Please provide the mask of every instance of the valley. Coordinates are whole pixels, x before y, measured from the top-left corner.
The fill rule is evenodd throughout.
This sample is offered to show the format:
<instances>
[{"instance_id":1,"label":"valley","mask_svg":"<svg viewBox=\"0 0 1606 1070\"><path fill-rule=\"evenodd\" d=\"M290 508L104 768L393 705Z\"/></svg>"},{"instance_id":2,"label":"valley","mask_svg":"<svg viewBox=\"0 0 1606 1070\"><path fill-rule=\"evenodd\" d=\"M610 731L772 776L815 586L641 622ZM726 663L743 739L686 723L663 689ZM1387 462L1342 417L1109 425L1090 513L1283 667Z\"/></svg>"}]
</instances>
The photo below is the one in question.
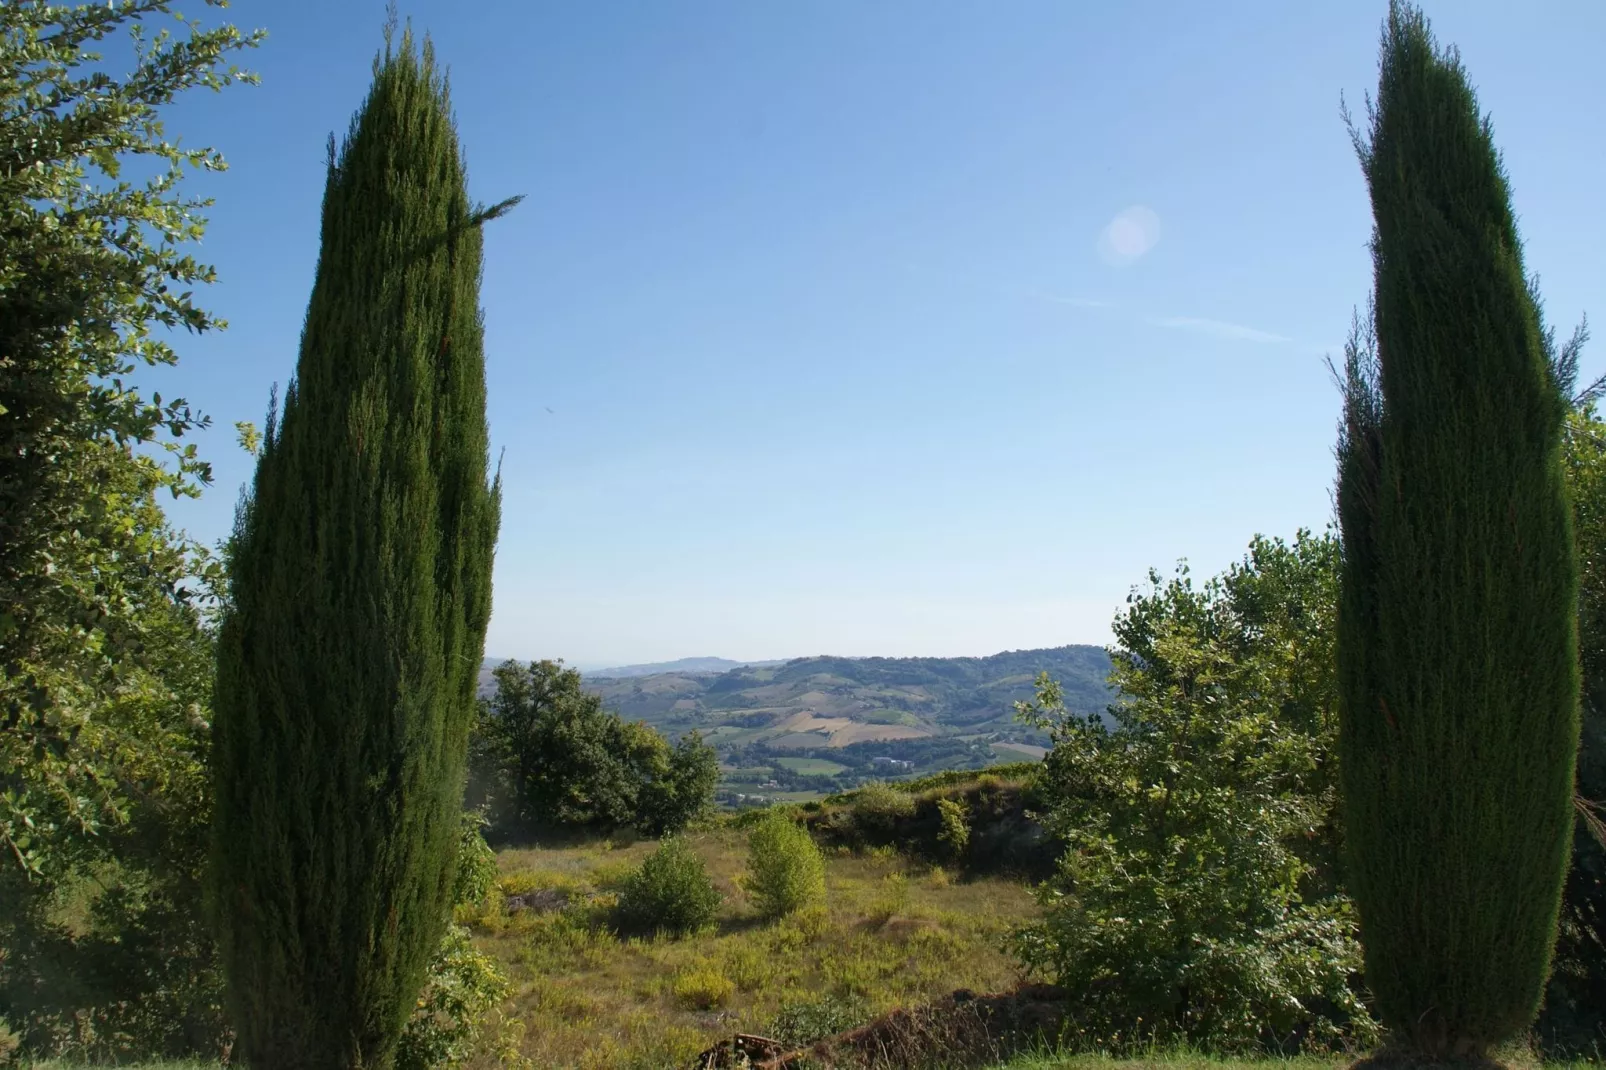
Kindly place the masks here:
<instances>
[{"instance_id":1,"label":"valley","mask_svg":"<svg viewBox=\"0 0 1606 1070\"><path fill-rule=\"evenodd\" d=\"M1014 720L1014 702L1031 698L1037 676L1045 671L1064 687L1068 709L1081 714L1101 713L1114 697L1105 682L1110 661L1103 647L1071 645L969 658L804 657L778 663L748 663L716 672L682 667L721 662L714 658L683 659L670 667L632 666L619 676L585 675L585 687L628 721L644 721L672 739L696 730L717 750L721 764L720 803L735 808L812 799L874 780L901 780L940 771L1041 759L1049 740L1044 732ZM482 694L492 686L489 661L481 673Z\"/></svg>"}]
</instances>

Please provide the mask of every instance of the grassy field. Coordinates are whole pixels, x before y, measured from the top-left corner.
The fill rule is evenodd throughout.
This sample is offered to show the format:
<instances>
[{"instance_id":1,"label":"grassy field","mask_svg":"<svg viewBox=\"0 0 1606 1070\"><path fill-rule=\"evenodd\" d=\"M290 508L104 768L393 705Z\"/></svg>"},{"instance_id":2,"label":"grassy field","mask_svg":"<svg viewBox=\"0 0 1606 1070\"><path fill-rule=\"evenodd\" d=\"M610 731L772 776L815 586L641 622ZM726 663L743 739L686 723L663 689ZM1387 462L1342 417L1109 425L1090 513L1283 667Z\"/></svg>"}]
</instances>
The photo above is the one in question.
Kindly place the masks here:
<instances>
[{"instance_id":1,"label":"grassy field","mask_svg":"<svg viewBox=\"0 0 1606 1070\"><path fill-rule=\"evenodd\" d=\"M550 888L568 892L571 905L560 913L504 913L499 908L466 917L480 944L501 962L513 986L505 1014L528 1024L521 1051L538 1067L655 1069L683 1066L701 1050L737 1031L765 1031L784 1008L831 996L856 1004L866 1017L895 1006L927 1000L963 987L984 991L1006 988L1018 978L1017 968L1001 946L1006 930L1036 910L1024 886L1001 879L956 881L942 870L911 863L889 851L828 857L828 907L775 922L758 921L735 883L745 864L745 833L726 828L691 838L725 898L718 925L708 933L681 939L620 939L605 924L606 912L622 877L653 848L650 843L504 851L499 855L503 889L510 894Z\"/></svg>"}]
</instances>

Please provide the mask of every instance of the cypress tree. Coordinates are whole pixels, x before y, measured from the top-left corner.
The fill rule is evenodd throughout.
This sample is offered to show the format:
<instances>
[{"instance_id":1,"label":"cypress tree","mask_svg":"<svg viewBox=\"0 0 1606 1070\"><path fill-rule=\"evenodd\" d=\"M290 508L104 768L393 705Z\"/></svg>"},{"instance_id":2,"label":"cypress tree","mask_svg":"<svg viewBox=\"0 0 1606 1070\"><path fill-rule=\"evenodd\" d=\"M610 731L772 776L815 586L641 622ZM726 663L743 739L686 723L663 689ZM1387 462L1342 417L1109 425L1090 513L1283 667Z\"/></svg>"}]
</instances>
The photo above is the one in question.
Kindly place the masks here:
<instances>
[{"instance_id":1,"label":"cypress tree","mask_svg":"<svg viewBox=\"0 0 1606 1070\"><path fill-rule=\"evenodd\" d=\"M1527 282L1505 173L1456 51L1438 49L1419 10L1394 2L1384 28L1378 95L1370 110L1370 137L1355 136L1375 215L1373 312L1349 345L1337 499L1343 546L1339 623L1340 749L1350 884L1359 912L1368 978L1380 1016L1401 1046L1425 1056L1476 1056L1524 1031L1534 1018L1550 964L1572 827L1571 800L1578 735L1577 570L1560 457L1566 402L1545 349L1537 303Z\"/></svg>"},{"instance_id":2,"label":"cypress tree","mask_svg":"<svg viewBox=\"0 0 1606 1070\"><path fill-rule=\"evenodd\" d=\"M332 136L322 214L321 248L295 375L277 415L271 410L253 484L241 505L230 550L230 590L220 631L215 717L214 907L240 1053L251 1066L284 1070L387 1067L446 924L451 899L468 733L488 617L501 488L487 482L488 441L480 312L481 223L513 203L478 212L470 204L445 82L426 38L420 56L408 31L396 51L389 29L370 90L337 154Z\"/></svg>"}]
</instances>

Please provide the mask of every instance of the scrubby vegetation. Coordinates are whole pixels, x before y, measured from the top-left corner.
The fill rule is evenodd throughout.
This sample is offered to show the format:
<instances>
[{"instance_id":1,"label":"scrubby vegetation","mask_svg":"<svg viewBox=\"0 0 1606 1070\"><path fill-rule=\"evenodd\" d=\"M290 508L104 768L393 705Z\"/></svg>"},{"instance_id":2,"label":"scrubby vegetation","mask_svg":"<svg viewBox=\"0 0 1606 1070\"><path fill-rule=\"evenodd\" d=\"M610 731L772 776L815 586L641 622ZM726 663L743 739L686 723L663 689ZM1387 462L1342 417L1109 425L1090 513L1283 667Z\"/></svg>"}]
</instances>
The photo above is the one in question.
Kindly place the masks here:
<instances>
[{"instance_id":1,"label":"scrubby vegetation","mask_svg":"<svg viewBox=\"0 0 1606 1070\"><path fill-rule=\"evenodd\" d=\"M500 853L502 900L463 920L506 972L514 991L502 1009L509 1019L543 1023L524 1032L520 1051L537 1067L674 1067L687 1065L697 1053L738 1031L813 1040L897 1007L939 998L959 988L988 992L1010 987L1019 971L1004 942L1010 928L1036 913L1031 897L1021 883L999 876L957 881L950 872L886 848L857 852L844 848L825 852L825 904L766 919L740 889L748 864L748 829L722 822L718 827L683 837L684 846L700 861L721 897L712 926L690 934L656 936L620 927L616 907L633 874L658 848L650 842L504 850Z\"/></svg>"}]
</instances>

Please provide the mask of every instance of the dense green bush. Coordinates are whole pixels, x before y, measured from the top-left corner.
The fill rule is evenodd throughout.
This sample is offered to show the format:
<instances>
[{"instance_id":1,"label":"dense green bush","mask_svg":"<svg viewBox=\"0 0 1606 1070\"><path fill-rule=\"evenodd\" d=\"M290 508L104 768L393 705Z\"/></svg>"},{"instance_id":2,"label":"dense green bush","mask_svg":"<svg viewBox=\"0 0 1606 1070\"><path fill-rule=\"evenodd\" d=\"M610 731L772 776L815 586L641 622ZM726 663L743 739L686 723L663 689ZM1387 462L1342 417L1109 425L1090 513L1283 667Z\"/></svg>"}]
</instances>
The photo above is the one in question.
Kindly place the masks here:
<instances>
[{"instance_id":1,"label":"dense green bush","mask_svg":"<svg viewBox=\"0 0 1606 1070\"><path fill-rule=\"evenodd\" d=\"M703 862L682 838L673 837L666 840L623 882L616 911L619 927L627 932L685 934L705 929L713 924L721 901Z\"/></svg>"},{"instance_id":2,"label":"dense green bush","mask_svg":"<svg viewBox=\"0 0 1606 1070\"><path fill-rule=\"evenodd\" d=\"M1256 538L1246 561L1197 590L1185 573L1132 598L1115 623L1112 680L1124 697L1109 710L1115 724L1067 714L1052 681L1042 681L1037 702L1023 705L1022 714L1051 732L1055 742L1044 769L1051 827L1070 845L1055 877L1041 889L1044 919L1017 934L1020 955L1070 991L1073 1040L1097 1048L1181 1042L1219 1050L1282 1049L1348 1040L1369 1043L1376 1035L1354 982L1362 960L1349 905L1333 891L1334 801L1328 760L1335 728L1331 634L1336 568L1335 540L1301 533L1292 546Z\"/></svg>"},{"instance_id":3,"label":"dense green bush","mask_svg":"<svg viewBox=\"0 0 1606 1070\"><path fill-rule=\"evenodd\" d=\"M771 813L765 821L755 827L749 835L748 869L742 886L762 916L774 918L820 903L825 897L825 868L823 856L807 831L781 813Z\"/></svg>"}]
</instances>

